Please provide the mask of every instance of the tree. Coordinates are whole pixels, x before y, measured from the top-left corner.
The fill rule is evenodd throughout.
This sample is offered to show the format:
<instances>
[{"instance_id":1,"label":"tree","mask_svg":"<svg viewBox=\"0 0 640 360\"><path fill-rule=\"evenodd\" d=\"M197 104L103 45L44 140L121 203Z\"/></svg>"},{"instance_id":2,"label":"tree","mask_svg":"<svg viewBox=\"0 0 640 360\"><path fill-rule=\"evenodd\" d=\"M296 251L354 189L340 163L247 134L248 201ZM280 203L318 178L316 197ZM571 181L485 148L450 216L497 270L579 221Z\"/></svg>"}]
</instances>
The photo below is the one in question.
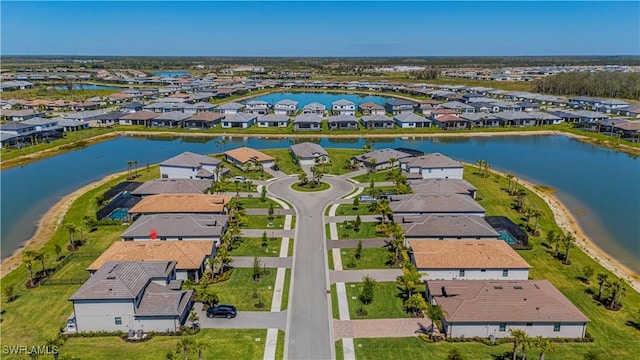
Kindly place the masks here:
<instances>
[{"instance_id":1,"label":"tree","mask_svg":"<svg viewBox=\"0 0 640 360\"><path fill-rule=\"evenodd\" d=\"M182 352L184 355L184 360L188 360L189 353L190 349L193 344L193 340L191 338L187 337L182 337L179 343L178 344L178 352Z\"/></svg>"},{"instance_id":2,"label":"tree","mask_svg":"<svg viewBox=\"0 0 640 360\"><path fill-rule=\"evenodd\" d=\"M478 170L478 175L481 176L483 175L483 166L485 161L481 159L480 158L477 162Z\"/></svg>"},{"instance_id":3,"label":"tree","mask_svg":"<svg viewBox=\"0 0 640 360\"><path fill-rule=\"evenodd\" d=\"M127 179L131 179L131 170L134 163L134 161L128 160L127 163L128 170L127 171Z\"/></svg>"},{"instance_id":4,"label":"tree","mask_svg":"<svg viewBox=\"0 0 640 360\"><path fill-rule=\"evenodd\" d=\"M377 285L376 281L368 275L363 278L363 286L359 296L359 300L364 304L370 304L374 299L375 289Z\"/></svg>"},{"instance_id":5,"label":"tree","mask_svg":"<svg viewBox=\"0 0 640 360\"><path fill-rule=\"evenodd\" d=\"M396 278L396 282L403 287L406 294L407 299L411 298L416 287L421 281L421 274L418 272L416 267L410 262L403 262L402 267L402 272L404 273Z\"/></svg>"},{"instance_id":6,"label":"tree","mask_svg":"<svg viewBox=\"0 0 640 360\"><path fill-rule=\"evenodd\" d=\"M527 333L523 330L519 329L511 329L509 330L514 340L514 343L512 360L516 360L517 356L517 353L521 343L523 343L528 337Z\"/></svg>"},{"instance_id":7,"label":"tree","mask_svg":"<svg viewBox=\"0 0 640 360\"><path fill-rule=\"evenodd\" d=\"M521 342L522 355L521 360L526 360L527 353L527 349L533 346L531 337L526 336Z\"/></svg>"},{"instance_id":8,"label":"tree","mask_svg":"<svg viewBox=\"0 0 640 360\"><path fill-rule=\"evenodd\" d=\"M456 348L452 348L448 353L447 356L447 360L463 360L464 358Z\"/></svg>"},{"instance_id":9,"label":"tree","mask_svg":"<svg viewBox=\"0 0 640 360\"><path fill-rule=\"evenodd\" d=\"M12 284L5 286L2 291L3 291L3 295L5 296L7 303L8 303L12 302L15 298L15 289L14 285L10 285Z\"/></svg>"},{"instance_id":10,"label":"tree","mask_svg":"<svg viewBox=\"0 0 640 360\"><path fill-rule=\"evenodd\" d=\"M221 248L217 251L216 257L218 257L221 265L220 268L220 274L224 273L229 265L233 262L233 260L227 249Z\"/></svg>"},{"instance_id":11,"label":"tree","mask_svg":"<svg viewBox=\"0 0 640 360\"><path fill-rule=\"evenodd\" d=\"M64 225L66 226L65 227L69 233L70 249L73 251L75 251L75 244L74 235L77 230L76 226L74 224L68 223Z\"/></svg>"},{"instance_id":12,"label":"tree","mask_svg":"<svg viewBox=\"0 0 640 360\"><path fill-rule=\"evenodd\" d=\"M604 286L607 281L608 277L609 276L605 273L601 272L597 274L597 279L599 287L598 296L597 295L598 300L602 300L602 295Z\"/></svg>"},{"instance_id":13,"label":"tree","mask_svg":"<svg viewBox=\"0 0 640 360\"><path fill-rule=\"evenodd\" d=\"M358 209L360 204L359 197L360 196L355 196L353 202L352 210L353 208L353 210L357 210Z\"/></svg>"},{"instance_id":14,"label":"tree","mask_svg":"<svg viewBox=\"0 0 640 360\"><path fill-rule=\"evenodd\" d=\"M56 260L59 261L61 259L62 247L58 244L55 245Z\"/></svg>"},{"instance_id":15,"label":"tree","mask_svg":"<svg viewBox=\"0 0 640 360\"><path fill-rule=\"evenodd\" d=\"M196 326L195 324L200 320L198 314L193 310L192 309L189 315L188 320L190 323L191 321L192 327L196 328L194 327Z\"/></svg>"},{"instance_id":16,"label":"tree","mask_svg":"<svg viewBox=\"0 0 640 360\"><path fill-rule=\"evenodd\" d=\"M262 265L260 260L258 257L254 257L253 264L252 268L253 280L256 281L260 280L261 271L261 267Z\"/></svg>"},{"instance_id":17,"label":"tree","mask_svg":"<svg viewBox=\"0 0 640 360\"><path fill-rule=\"evenodd\" d=\"M265 201L266 203L266 197L267 193L266 186L262 186L261 193L260 201L264 203Z\"/></svg>"},{"instance_id":18,"label":"tree","mask_svg":"<svg viewBox=\"0 0 640 360\"><path fill-rule=\"evenodd\" d=\"M430 329L430 334L433 335L434 327L438 325L437 324L444 316L444 314L441 307L440 306L432 305L430 304L427 309L427 316L432 322L431 331Z\"/></svg>"},{"instance_id":19,"label":"tree","mask_svg":"<svg viewBox=\"0 0 640 360\"><path fill-rule=\"evenodd\" d=\"M524 211L525 197L527 196L527 192L523 189L519 189L517 192L518 200L518 212L522 213Z\"/></svg>"},{"instance_id":20,"label":"tree","mask_svg":"<svg viewBox=\"0 0 640 360\"><path fill-rule=\"evenodd\" d=\"M362 224L361 219L359 215L357 215L355 220L354 223L354 231L358 232L360 230L361 222Z\"/></svg>"},{"instance_id":21,"label":"tree","mask_svg":"<svg viewBox=\"0 0 640 360\"><path fill-rule=\"evenodd\" d=\"M306 185L308 182L308 178L306 174L306 173L302 172L298 177L298 179L300 183L300 185Z\"/></svg>"},{"instance_id":22,"label":"tree","mask_svg":"<svg viewBox=\"0 0 640 360\"><path fill-rule=\"evenodd\" d=\"M34 287L33 269L34 255L35 252L32 250L24 250L22 258L24 263L27 268L29 275L30 287Z\"/></svg>"},{"instance_id":23,"label":"tree","mask_svg":"<svg viewBox=\"0 0 640 360\"><path fill-rule=\"evenodd\" d=\"M380 214L382 218L381 222L384 224L386 221L387 216L392 212L389 204L389 200L387 199L378 199L378 200L370 204L369 208L372 212Z\"/></svg>"},{"instance_id":24,"label":"tree","mask_svg":"<svg viewBox=\"0 0 640 360\"><path fill-rule=\"evenodd\" d=\"M371 152L373 147L371 143L368 142L364 144L363 149L365 153L367 153Z\"/></svg>"},{"instance_id":25,"label":"tree","mask_svg":"<svg viewBox=\"0 0 640 360\"><path fill-rule=\"evenodd\" d=\"M510 173L506 174L506 176L508 180L508 189L507 191L510 195L511 191L512 180L514 177L514 175Z\"/></svg>"},{"instance_id":26,"label":"tree","mask_svg":"<svg viewBox=\"0 0 640 360\"><path fill-rule=\"evenodd\" d=\"M370 167L369 169L371 173L375 172L376 171L377 159L375 158L370 158L368 162Z\"/></svg>"},{"instance_id":27,"label":"tree","mask_svg":"<svg viewBox=\"0 0 640 360\"><path fill-rule=\"evenodd\" d=\"M268 212L268 216L269 220L273 220L274 216L274 206L272 202L269 203Z\"/></svg>"},{"instance_id":28,"label":"tree","mask_svg":"<svg viewBox=\"0 0 640 360\"><path fill-rule=\"evenodd\" d=\"M355 257L356 259L360 260L362 256L362 242L361 239L358 243L357 248L356 246Z\"/></svg>"},{"instance_id":29,"label":"tree","mask_svg":"<svg viewBox=\"0 0 640 360\"><path fill-rule=\"evenodd\" d=\"M588 284L590 283L590 278L594 275L595 271L592 265L587 265L581 270L583 270L583 274L585 283Z\"/></svg>"},{"instance_id":30,"label":"tree","mask_svg":"<svg viewBox=\"0 0 640 360\"><path fill-rule=\"evenodd\" d=\"M541 337L542 336L538 336L534 338L533 337L532 346L535 349L539 352L539 360L545 360L545 353L552 353L556 351L556 346L549 339Z\"/></svg>"},{"instance_id":31,"label":"tree","mask_svg":"<svg viewBox=\"0 0 640 360\"><path fill-rule=\"evenodd\" d=\"M206 349L208 349L209 345L205 342L201 340L198 340L194 342L193 347L194 351L196 351L198 355L198 360L202 360L203 358L203 354Z\"/></svg>"},{"instance_id":32,"label":"tree","mask_svg":"<svg viewBox=\"0 0 640 360\"><path fill-rule=\"evenodd\" d=\"M534 229L533 234L537 236L538 234L539 219L542 217L543 217L543 212L537 209L533 209L530 214L534 219L535 220L534 225Z\"/></svg>"},{"instance_id":33,"label":"tree","mask_svg":"<svg viewBox=\"0 0 640 360\"><path fill-rule=\"evenodd\" d=\"M569 232L563 236L562 240L562 244L565 251L565 256L563 262L565 264L570 264L569 255L570 250L575 247L576 243L575 241L575 237Z\"/></svg>"},{"instance_id":34,"label":"tree","mask_svg":"<svg viewBox=\"0 0 640 360\"><path fill-rule=\"evenodd\" d=\"M212 282L214 281L215 273L215 268L220 264L219 261L220 260L216 255L215 257L209 258L207 262L207 266L208 264L210 271L211 269L210 276L210 282Z\"/></svg>"},{"instance_id":35,"label":"tree","mask_svg":"<svg viewBox=\"0 0 640 360\"><path fill-rule=\"evenodd\" d=\"M557 233L553 230L549 230L551 231L548 231L546 236L546 240L549 245L550 246L554 246L554 257L558 257L559 252L560 236L556 234Z\"/></svg>"},{"instance_id":36,"label":"tree","mask_svg":"<svg viewBox=\"0 0 640 360\"><path fill-rule=\"evenodd\" d=\"M41 261L42 271L43 276L45 273L45 260L47 256L46 253L42 252L34 251L33 256L34 261Z\"/></svg>"},{"instance_id":37,"label":"tree","mask_svg":"<svg viewBox=\"0 0 640 360\"><path fill-rule=\"evenodd\" d=\"M205 291L201 291L199 294L199 301L209 307L215 306L219 301L219 297L218 296L215 292Z\"/></svg>"},{"instance_id":38,"label":"tree","mask_svg":"<svg viewBox=\"0 0 640 360\"><path fill-rule=\"evenodd\" d=\"M267 248L268 244L267 241L268 239L266 231L264 231L261 238L262 242L261 245L263 248Z\"/></svg>"},{"instance_id":39,"label":"tree","mask_svg":"<svg viewBox=\"0 0 640 360\"><path fill-rule=\"evenodd\" d=\"M626 293L626 283L624 280L616 278L608 283L608 287L610 292L609 304L607 307L611 310L616 309L620 305L621 299Z\"/></svg>"}]
</instances>

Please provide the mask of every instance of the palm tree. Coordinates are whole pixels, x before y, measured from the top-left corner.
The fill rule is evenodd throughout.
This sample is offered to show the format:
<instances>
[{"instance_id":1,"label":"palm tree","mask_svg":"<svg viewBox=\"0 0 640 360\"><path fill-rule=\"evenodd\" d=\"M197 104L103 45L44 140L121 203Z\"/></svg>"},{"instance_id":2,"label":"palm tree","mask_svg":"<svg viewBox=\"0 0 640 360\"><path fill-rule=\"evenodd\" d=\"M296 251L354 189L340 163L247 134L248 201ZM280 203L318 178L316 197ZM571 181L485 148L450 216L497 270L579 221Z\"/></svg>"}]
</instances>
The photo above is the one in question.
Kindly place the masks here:
<instances>
[{"instance_id":1,"label":"palm tree","mask_svg":"<svg viewBox=\"0 0 640 360\"><path fill-rule=\"evenodd\" d=\"M389 159L390 165L392 167L393 167L397 160L397 159L393 157Z\"/></svg>"},{"instance_id":2,"label":"palm tree","mask_svg":"<svg viewBox=\"0 0 640 360\"><path fill-rule=\"evenodd\" d=\"M308 179L306 173L302 172L298 177L298 181L299 180L301 185L306 185L308 183Z\"/></svg>"},{"instance_id":3,"label":"palm tree","mask_svg":"<svg viewBox=\"0 0 640 360\"><path fill-rule=\"evenodd\" d=\"M514 339L514 343L512 360L516 360L517 356L517 353L521 343L525 341L528 337L527 333L524 331L520 329L510 329L509 331Z\"/></svg>"},{"instance_id":4,"label":"palm tree","mask_svg":"<svg viewBox=\"0 0 640 360\"><path fill-rule=\"evenodd\" d=\"M192 327L195 327L195 324L200 320L198 314L193 310L192 309L189 315L188 320L188 321L192 323Z\"/></svg>"},{"instance_id":5,"label":"palm tree","mask_svg":"<svg viewBox=\"0 0 640 360\"><path fill-rule=\"evenodd\" d=\"M575 238L569 231L568 233L564 235L562 239L563 247L564 248L566 252L565 253L564 264L569 264L569 253L572 248L575 247Z\"/></svg>"},{"instance_id":6,"label":"palm tree","mask_svg":"<svg viewBox=\"0 0 640 360\"><path fill-rule=\"evenodd\" d=\"M131 169L133 165L134 161L128 160L130 161L127 161L128 170L127 173L127 179L130 179L131 178L130 174L131 176Z\"/></svg>"},{"instance_id":7,"label":"palm tree","mask_svg":"<svg viewBox=\"0 0 640 360\"><path fill-rule=\"evenodd\" d=\"M537 236L538 232L539 219L542 217L543 217L543 213L539 210L537 209L533 209L530 214L535 220L533 233Z\"/></svg>"},{"instance_id":8,"label":"palm tree","mask_svg":"<svg viewBox=\"0 0 640 360\"><path fill-rule=\"evenodd\" d=\"M370 158L369 161L370 171L371 173L375 172L376 167L377 163L377 159L373 158Z\"/></svg>"},{"instance_id":9,"label":"palm tree","mask_svg":"<svg viewBox=\"0 0 640 360\"><path fill-rule=\"evenodd\" d=\"M483 165L485 161L481 159L480 158L477 162L478 170L478 175L480 175L481 177L483 169Z\"/></svg>"},{"instance_id":10,"label":"palm tree","mask_svg":"<svg viewBox=\"0 0 640 360\"><path fill-rule=\"evenodd\" d=\"M511 191L511 188L512 180L514 177L514 175L510 173L509 172L506 176L506 177L508 180L508 193L512 192Z\"/></svg>"},{"instance_id":11,"label":"palm tree","mask_svg":"<svg viewBox=\"0 0 640 360\"><path fill-rule=\"evenodd\" d=\"M214 256L215 257L212 257L207 260L207 264L209 267L211 271L211 276L210 281L212 282L214 281L215 269L216 267L219 263L219 258Z\"/></svg>"},{"instance_id":12,"label":"palm tree","mask_svg":"<svg viewBox=\"0 0 640 360\"><path fill-rule=\"evenodd\" d=\"M549 230L551 231L548 231L546 236L546 240L550 247L555 245L554 252L554 257L557 257L559 252L559 244L560 236L556 234L554 230Z\"/></svg>"},{"instance_id":13,"label":"palm tree","mask_svg":"<svg viewBox=\"0 0 640 360\"><path fill-rule=\"evenodd\" d=\"M385 199L380 199L376 201L372 203L371 202L370 209L371 211L380 214L382 218L382 224L386 223L386 219L387 215L391 213L391 210L389 204L389 200Z\"/></svg>"},{"instance_id":14,"label":"palm tree","mask_svg":"<svg viewBox=\"0 0 640 360\"><path fill-rule=\"evenodd\" d=\"M41 262L42 270L42 274L46 273L45 272L45 260L47 256L46 254L47 253L34 251L33 257L34 259L34 261L39 261Z\"/></svg>"},{"instance_id":15,"label":"palm tree","mask_svg":"<svg viewBox=\"0 0 640 360\"><path fill-rule=\"evenodd\" d=\"M136 160L134 161L133 162L135 166L135 169L134 178L137 178L138 174L138 167L139 161Z\"/></svg>"},{"instance_id":16,"label":"palm tree","mask_svg":"<svg viewBox=\"0 0 640 360\"><path fill-rule=\"evenodd\" d=\"M429 306L426 313L428 318L432 321L432 325L430 331L430 335L433 336L434 327L436 326L436 321L440 321L444 316L444 314L440 306L434 305L429 304Z\"/></svg>"},{"instance_id":17,"label":"palm tree","mask_svg":"<svg viewBox=\"0 0 640 360\"><path fill-rule=\"evenodd\" d=\"M520 189L517 191L518 199L518 212L522 213L524 210L524 202L526 195L527 197L527 193L524 189Z\"/></svg>"},{"instance_id":18,"label":"palm tree","mask_svg":"<svg viewBox=\"0 0 640 360\"><path fill-rule=\"evenodd\" d=\"M24 250L22 258L24 263L27 268L29 274L30 286L30 287L34 287L33 268L33 263L35 259L35 252L32 250Z\"/></svg>"},{"instance_id":19,"label":"palm tree","mask_svg":"<svg viewBox=\"0 0 640 360\"><path fill-rule=\"evenodd\" d=\"M198 340L197 342L196 340L193 346L194 351L196 351L198 355L198 360L202 360L203 358L204 349L205 351L209 346L207 343L201 340Z\"/></svg>"},{"instance_id":20,"label":"palm tree","mask_svg":"<svg viewBox=\"0 0 640 360\"><path fill-rule=\"evenodd\" d=\"M372 147L371 143L368 143L368 142L364 144L363 149L365 152L366 153L370 152L372 151Z\"/></svg>"},{"instance_id":21,"label":"palm tree","mask_svg":"<svg viewBox=\"0 0 640 360\"><path fill-rule=\"evenodd\" d=\"M610 294L611 292L608 308L611 309L615 309L617 305L619 305L622 297L626 294L626 281L617 278L610 282L609 282L608 286L610 289Z\"/></svg>"},{"instance_id":22,"label":"palm tree","mask_svg":"<svg viewBox=\"0 0 640 360\"><path fill-rule=\"evenodd\" d=\"M539 360L544 360L545 358L545 354L548 353L552 353L556 351L556 347L554 343L552 343L549 339L541 337L542 336L538 336L533 339L533 348L537 350L539 353Z\"/></svg>"},{"instance_id":23,"label":"palm tree","mask_svg":"<svg viewBox=\"0 0 640 360\"><path fill-rule=\"evenodd\" d=\"M608 275L606 273L600 272L602 273L598 273L597 278L598 283L599 287L598 296L597 295L598 300L602 300L602 295L604 286L608 279Z\"/></svg>"},{"instance_id":24,"label":"palm tree","mask_svg":"<svg viewBox=\"0 0 640 360\"><path fill-rule=\"evenodd\" d=\"M178 347L179 351L183 352L185 360L188 360L189 352L190 349L193 344L193 340L191 338L187 337L183 337L178 344Z\"/></svg>"},{"instance_id":25,"label":"palm tree","mask_svg":"<svg viewBox=\"0 0 640 360\"><path fill-rule=\"evenodd\" d=\"M417 285L421 280L421 276L414 265L410 262L405 262L402 266L402 270L403 274L397 277L396 281L399 285L403 286L405 291L407 294L407 300L410 298Z\"/></svg>"},{"instance_id":26,"label":"palm tree","mask_svg":"<svg viewBox=\"0 0 640 360\"><path fill-rule=\"evenodd\" d=\"M489 163L487 162L485 162L484 165L484 176L485 178L489 176L489 173L488 172L491 167Z\"/></svg>"},{"instance_id":27,"label":"palm tree","mask_svg":"<svg viewBox=\"0 0 640 360\"><path fill-rule=\"evenodd\" d=\"M66 223L68 224L65 224L65 227L69 233L70 249L73 251L75 251L75 244L74 235L77 229L75 225L70 223Z\"/></svg>"}]
</instances>

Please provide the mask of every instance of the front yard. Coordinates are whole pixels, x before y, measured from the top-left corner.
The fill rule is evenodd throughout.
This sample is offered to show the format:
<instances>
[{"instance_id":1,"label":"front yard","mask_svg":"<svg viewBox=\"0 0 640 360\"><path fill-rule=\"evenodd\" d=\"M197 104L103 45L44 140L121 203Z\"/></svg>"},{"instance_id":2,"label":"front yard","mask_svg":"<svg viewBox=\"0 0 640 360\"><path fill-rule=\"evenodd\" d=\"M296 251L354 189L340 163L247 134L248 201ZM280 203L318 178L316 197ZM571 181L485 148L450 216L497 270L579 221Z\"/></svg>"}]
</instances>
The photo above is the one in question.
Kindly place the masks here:
<instances>
[{"instance_id":1,"label":"front yard","mask_svg":"<svg viewBox=\"0 0 640 360\"><path fill-rule=\"evenodd\" d=\"M335 216L361 215L375 215L376 213L370 210L369 204L359 204L356 208L351 204L342 204L337 207L335 212Z\"/></svg>"},{"instance_id":2,"label":"front yard","mask_svg":"<svg viewBox=\"0 0 640 360\"><path fill-rule=\"evenodd\" d=\"M403 307L403 301L400 295L401 291L396 282L377 282L373 301L369 304L363 306L359 298L362 288L362 283L345 283L346 289L350 318L354 320L359 319L379 319L402 318L409 318L410 314L406 313ZM367 316L359 316L357 313L360 308L367 312ZM416 289L416 293L420 290L424 291L424 286L420 286Z\"/></svg>"},{"instance_id":3,"label":"front yard","mask_svg":"<svg viewBox=\"0 0 640 360\"><path fill-rule=\"evenodd\" d=\"M387 247L382 248L362 248L361 257L359 260L355 258L356 250L355 248L349 248L341 249L341 255L343 270L381 269L387 269L398 268L398 266L391 266L387 265L388 257L391 253ZM355 265L352 268L351 265Z\"/></svg>"},{"instance_id":4,"label":"front yard","mask_svg":"<svg viewBox=\"0 0 640 360\"><path fill-rule=\"evenodd\" d=\"M240 237L233 242L231 253L232 256L243 256L274 257L278 257L281 246L282 238L278 237L272 238L267 235L267 246L266 248L262 246L262 237ZM290 247L294 241L290 238Z\"/></svg>"},{"instance_id":5,"label":"front yard","mask_svg":"<svg viewBox=\"0 0 640 360\"><path fill-rule=\"evenodd\" d=\"M231 276L229 280L219 283L209 285L208 290L216 293L219 297L220 303L235 305L239 311L270 311L277 268L267 268L268 275L262 275L259 281L253 281L252 274L253 268L233 268ZM265 306L260 309L255 306L260 300ZM258 294L259 298L253 298L254 293Z\"/></svg>"},{"instance_id":6,"label":"front yard","mask_svg":"<svg viewBox=\"0 0 640 360\"><path fill-rule=\"evenodd\" d=\"M242 207L247 208L265 208L263 209L269 208L269 205L272 204L274 209L281 209L282 207L280 204L272 200L273 199L266 198L264 203L260 200L260 196L254 196L250 198L246 197L241 197L239 200Z\"/></svg>"},{"instance_id":7,"label":"front yard","mask_svg":"<svg viewBox=\"0 0 640 360\"><path fill-rule=\"evenodd\" d=\"M252 215L246 217L246 221L242 224L242 228L249 229L266 229L269 236L268 230L272 229L275 230L283 229L286 215L274 215L273 220L273 226L269 226L270 221L268 215ZM295 224L295 216L291 216L293 217L291 227L294 228Z\"/></svg>"},{"instance_id":8,"label":"front yard","mask_svg":"<svg viewBox=\"0 0 640 360\"><path fill-rule=\"evenodd\" d=\"M379 223L366 222L362 222L359 229L360 230L356 232L353 228L349 229L342 223L336 223L338 235L339 240L346 239L346 240L363 239L387 238L386 236L382 235L376 233L375 227ZM327 230L327 234L329 234L328 229Z\"/></svg>"}]
</instances>

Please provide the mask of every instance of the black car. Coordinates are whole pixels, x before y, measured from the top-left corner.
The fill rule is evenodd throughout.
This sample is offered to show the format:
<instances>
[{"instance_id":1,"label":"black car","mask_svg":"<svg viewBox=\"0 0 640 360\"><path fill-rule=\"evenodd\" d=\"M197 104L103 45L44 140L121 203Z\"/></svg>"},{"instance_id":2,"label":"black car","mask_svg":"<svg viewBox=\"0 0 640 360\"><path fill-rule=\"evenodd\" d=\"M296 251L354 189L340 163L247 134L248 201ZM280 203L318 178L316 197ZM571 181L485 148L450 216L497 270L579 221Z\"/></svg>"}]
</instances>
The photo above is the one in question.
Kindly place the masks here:
<instances>
[{"instance_id":1,"label":"black car","mask_svg":"<svg viewBox=\"0 0 640 360\"><path fill-rule=\"evenodd\" d=\"M207 317L211 318L218 317L235 318L237 314L237 311L235 306L231 305L217 305L219 306L209 308L207 311Z\"/></svg>"},{"instance_id":2,"label":"black car","mask_svg":"<svg viewBox=\"0 0 640 360\"><path fill-rule=\"evenodd\" d=\"M278 165L275 165L275 164L271 166L271 169L275 171L279 171L279 169Z\"/></svg>"}]
</instances>

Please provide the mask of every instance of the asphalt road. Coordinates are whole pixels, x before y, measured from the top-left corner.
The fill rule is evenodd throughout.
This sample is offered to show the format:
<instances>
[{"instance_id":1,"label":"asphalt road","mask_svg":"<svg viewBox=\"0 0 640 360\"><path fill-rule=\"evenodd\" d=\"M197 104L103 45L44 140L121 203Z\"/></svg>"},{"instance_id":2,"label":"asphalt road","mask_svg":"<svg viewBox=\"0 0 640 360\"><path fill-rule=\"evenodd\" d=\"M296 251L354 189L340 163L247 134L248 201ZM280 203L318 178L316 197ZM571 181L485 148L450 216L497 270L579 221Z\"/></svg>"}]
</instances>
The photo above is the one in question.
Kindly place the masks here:
<instances>
[{"instance_id":1,"label":"asphalt road","mask_svg":"<svg viewBox=\"0 0 640 360\"><path fill-rule=\"evenodd\" d=\"M323 216L325 207L333 200L349 193L354 189L353 184L338 178L325 177L321 180L330 184L331 188L322 192L306 193L294 191L289 186L298 180L291 178L274 181L268 185L268 192L293 204L297 213L297 223L295 229L295 249L288 315L285 345L285 358L296 360L316 359L323 360L332 358L334 346L331 333L333 324L329 307L327 255L324 237L324 227Z\"/></svg>"}]
</instances>

